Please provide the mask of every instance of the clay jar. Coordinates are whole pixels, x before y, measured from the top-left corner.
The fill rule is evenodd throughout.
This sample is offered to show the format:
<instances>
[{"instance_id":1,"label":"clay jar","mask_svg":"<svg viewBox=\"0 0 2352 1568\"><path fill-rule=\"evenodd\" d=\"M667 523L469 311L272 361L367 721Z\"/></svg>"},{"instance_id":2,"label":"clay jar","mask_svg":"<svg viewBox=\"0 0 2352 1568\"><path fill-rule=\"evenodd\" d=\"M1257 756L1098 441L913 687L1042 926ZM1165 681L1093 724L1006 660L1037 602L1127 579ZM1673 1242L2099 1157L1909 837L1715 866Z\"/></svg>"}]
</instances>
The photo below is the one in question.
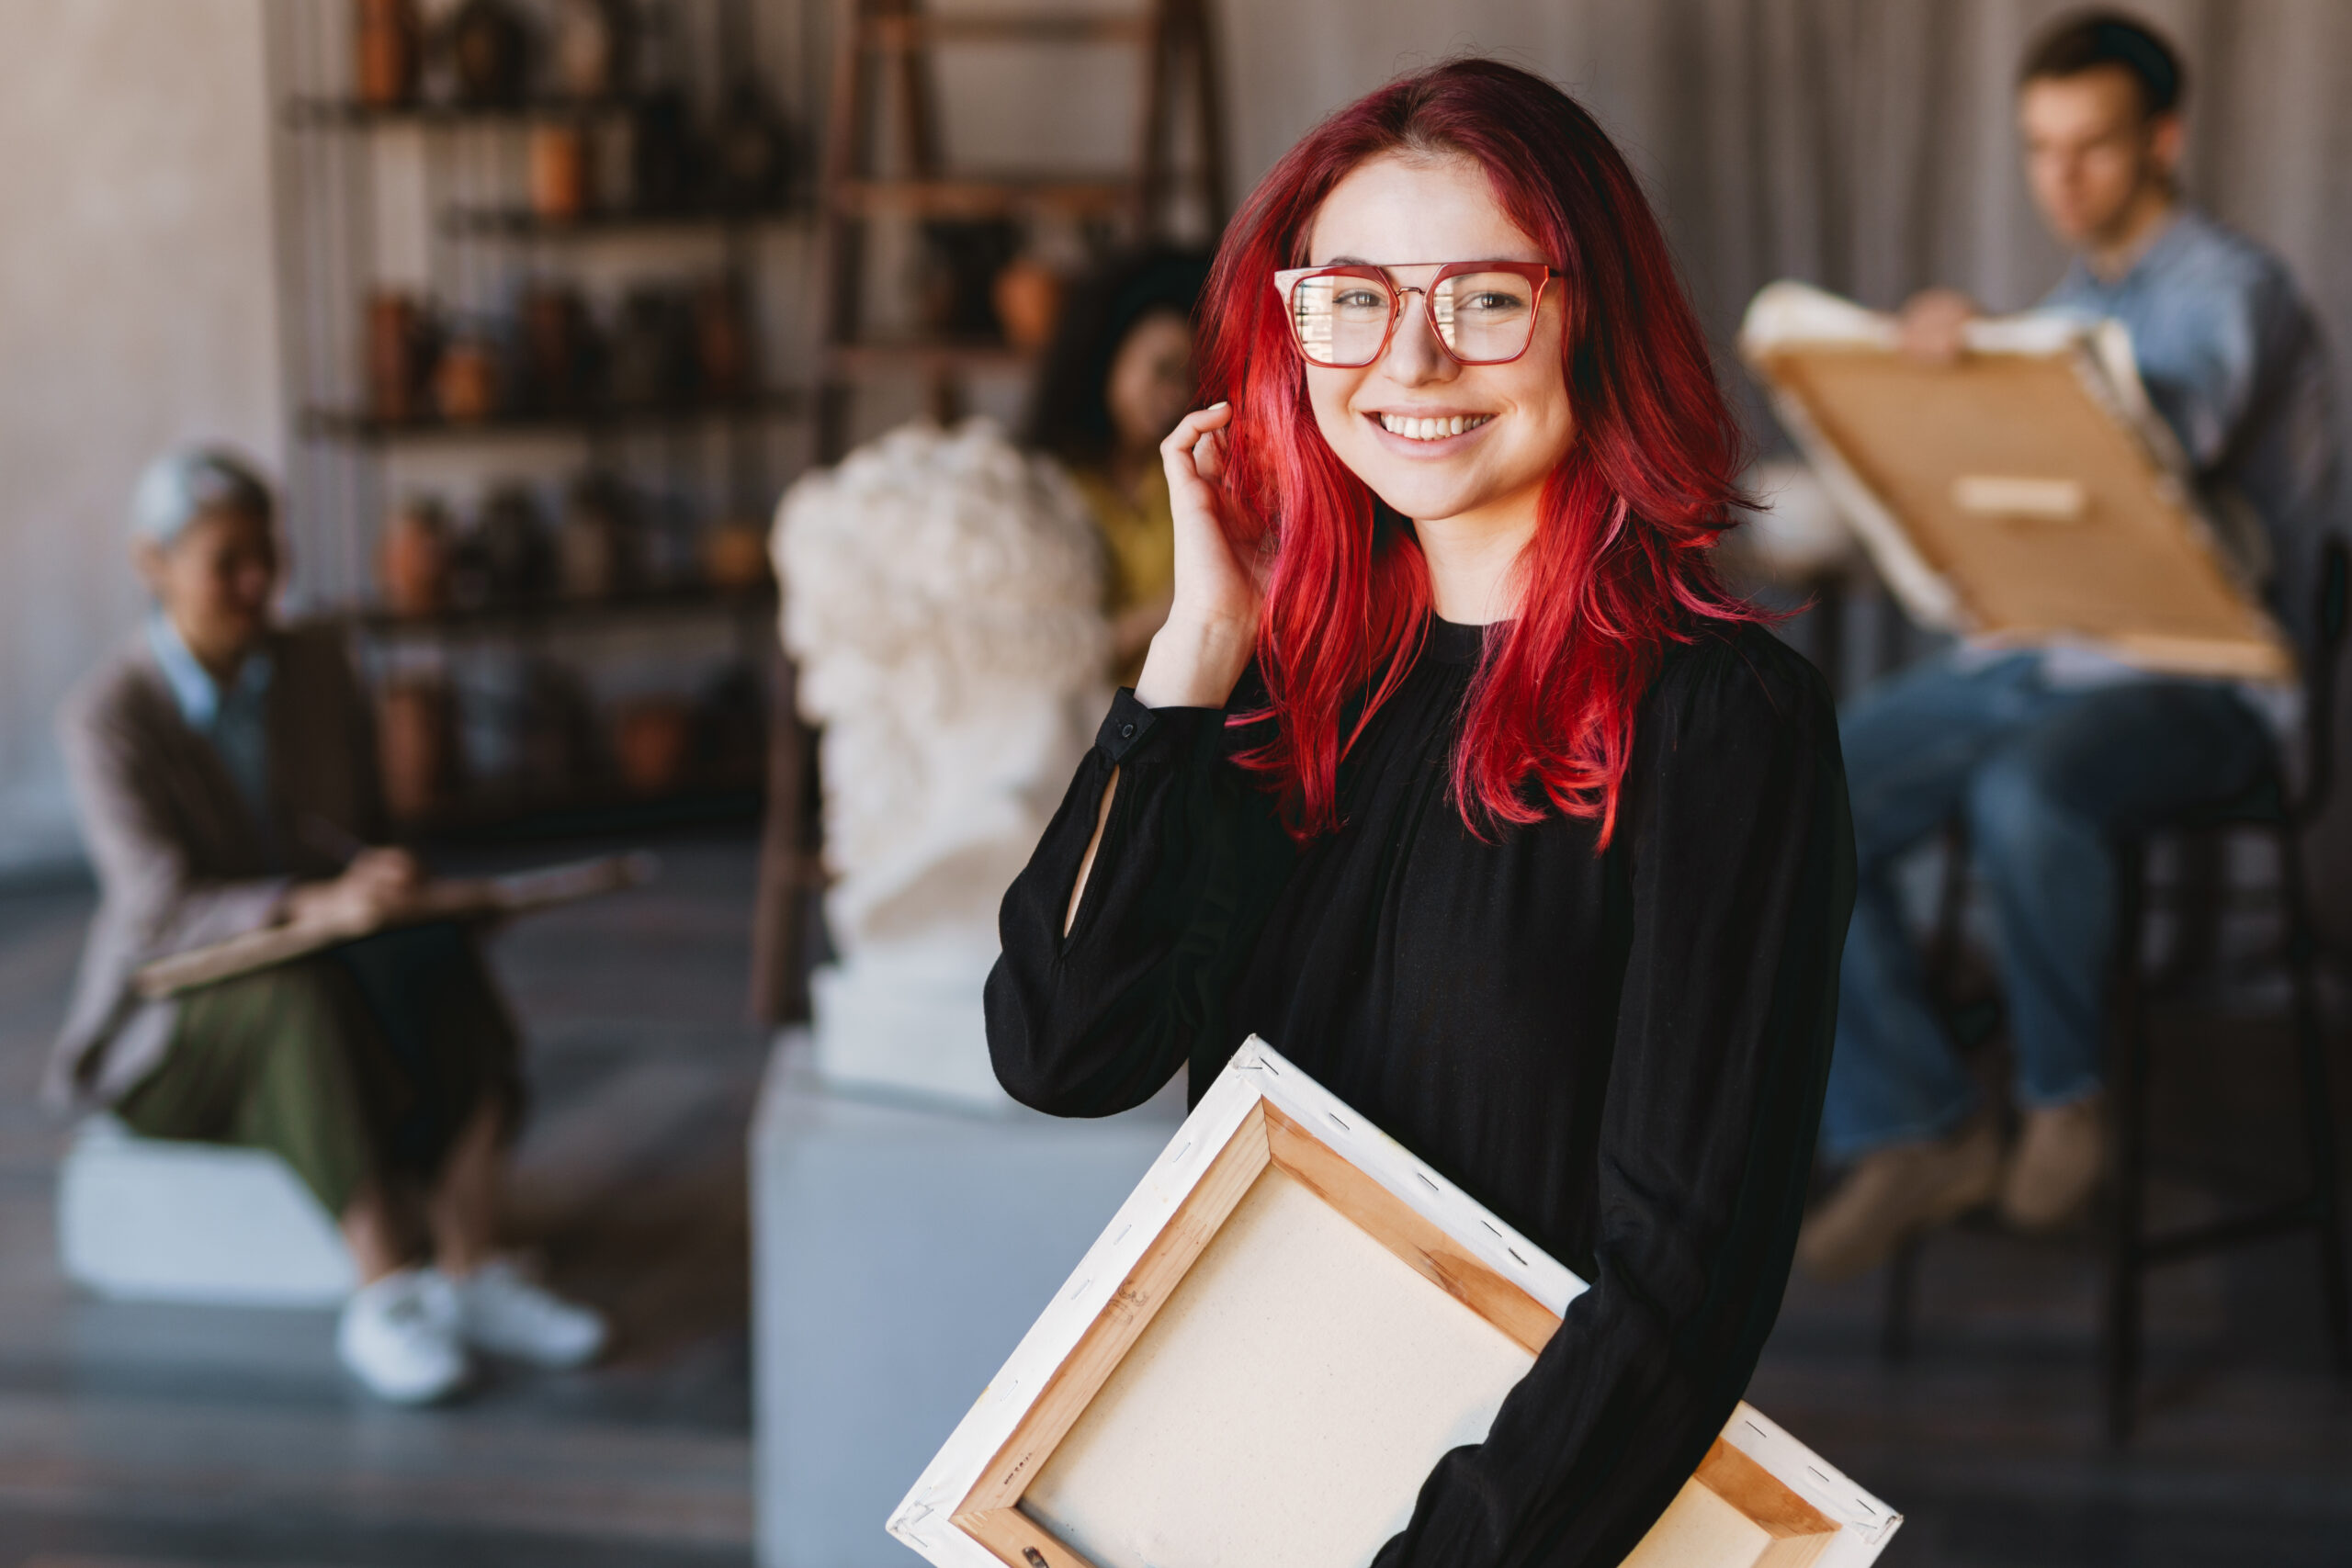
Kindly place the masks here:
<instances>
[{"instance_id":1,"label":"clay jar","mask_svg":"<svg viewBox=\"0 0 2352 1568\"><path fill-rule=\"evenodd\" d=\"M426 369L431 355L431 333L423 307L414 296L401 290L377 290L368 300L367 362L370 414L388 423L410 423L424 415Z\"/></svg>"},{"instance_id":2,"label":"clay jar","mask_svg":"<svg viewBox=\"0 0 2352 1568\"><path fill-rule=\"evenodd\" d=\"M403 503L387 522L380 545L379 568L384 603L397 615L424 617L438 613L447 604L450 564L449 532L445 512L437 502L419 497Z\"/></svg>"},{"instance_id":3,"label":"clay jar","mask_svg":"<svg viewBox=\"0 0 2352 1568\"><path fill-rule=\"evenodd\" d=\"M537 124L531 131L528 148L528 184L531 209L537 218L552 223L576 222L586 214L591 186L589 140L585 127L571 120Z\"/></svg>"},{"instance_id":4,"label":"clay jar","mask_svg":"<svg viewBox=\"0 0 2352 1568\"><path fill-rule=\"evenodd\" d=\"M1025 353L1041 352L1052 339L1063 303L1064 287L1061 276L1033 256L1017 257L997 275L992 286L992 299L1008 344Z\"/></svg>"},{"instance_id":5,"label":"clay jar","mask_svg":"<svg viewBox=\"0 0 2352 1568\"><path fill-rule=\"evenodd\" d=\"M585 305L577 290L560 284L535 284L524 289L518 311L522 332L524 366L531 400L541 411L557 413L574 412L591 401L594 378L592 332Z\"/></svg>"},{"instance_id":6,"label":"clay jar","mask_svg":"<svg viewBox=\"0 0 2352 1568\"><path fill-rule=\"evenodd\" d=\"M624 785L639 795L657 795L675 790L684 781L693 737L693 714L689 705L676 698L652 698L628 703L619 712L615 736L616 759Z\"/></svg>"},{"instance_id":7,"label":"clay jar","mask_svg":"<svg viewBox=\"0 0 2352 1568\"><path fill-rule=\"evenodd\" d=\"M713 401L735 401L750 396L752 381L752 351L751 334L740 292L730 279L718 279L699 286L693 301L695 358L701 397Z\"/></svg>"},{"instance_id":8,"label":"clay jar","mask_svg":"<svg viewBox=\"0 0 2352 1568\"><path fill-rule=\"evenodd\" d=\"M705 579L709 585L725 592L741 592L759 587L768 580L770 569L765 534L756 523L736 518L710 529L704 538L702 555Z\"/></svg>"},{"instance_id":9,"label":"clay jar","mask_svg":"<svg viewBox=\"0 0 2352 1568\"><path fill-rule=\"evenodd\" d=\"M440 417L454 423L475 423L489 420L498 412L498 378L495 355L488 342L477 336L454 337L441 355L434 374L435 400Z\"/></svg>"},{"instance_id":10,"label":"clay jar","mask_svg":"<svg viewBox=\"0 0 2352 1568\"><path fill-rule=\"evenodd\" d=\"M571 99L591 100L614 96L623 92L628 83L632 32L629 14L620 0L564 0L556 21L553 40L554 73L560 89Z\"/></svg>"},{"instance_id":11,"label":"clay jar","mask_svg":"<svg viewBox=\"0 0 2352 1568\"><path fill-rule=\"evenodd\" d=\"M414 0L358 0L356 31L356 51L355 85L356 100L369 108L390 109L406 107L415 99L419 75L422 31Z\"/></svg>"},{"instance_id":12,"label":"clay jar","mask_svg":"<svg viewBox=\"0 0 2352 1568\"><path fill-rule=\"evenodd\" d=\"M413 677L393 681L383 690L379 707L379 743L385 804L396 818L413 819L428 815L445 798L452 758L449 693L442 682L433 678Z\"/></svg>"},{"instance_id":13,"label":"clay jar","mask_svg":"<svg viewBox=\"0 0 2352 1568\"><path fill-rule=\"evenodd\" d=\"M575 482L568 495L558 541L559 581L566 598L591 601L608 597L628 586L633 564L627 513L627 497L617 483L604 476L591 474Z\"/></svg>"},{"instance_id":14,"label":"clay jar","mask_svg":"<svg viewBox=\"0 0 2352 1568\"><path fill-rule=\"evenodd\" d=\"M508 107L521 101L526 85L527 39L522 19L503 0L464 0L447 22L447 45L458 101L469 107Z\"/></svg>"}]
</instances>

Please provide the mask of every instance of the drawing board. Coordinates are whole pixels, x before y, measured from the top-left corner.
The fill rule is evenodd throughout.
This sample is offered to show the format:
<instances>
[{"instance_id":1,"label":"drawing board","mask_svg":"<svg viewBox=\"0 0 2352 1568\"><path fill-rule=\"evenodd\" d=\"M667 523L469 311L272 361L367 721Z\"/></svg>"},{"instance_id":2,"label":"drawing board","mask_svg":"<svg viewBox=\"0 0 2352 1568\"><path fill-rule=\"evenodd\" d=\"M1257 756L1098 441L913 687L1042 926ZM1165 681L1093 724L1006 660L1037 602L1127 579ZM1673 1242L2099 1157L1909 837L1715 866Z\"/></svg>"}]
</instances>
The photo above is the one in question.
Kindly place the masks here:
<instances>
[{"instance_id":1,"label":"drawing board","mask_svg":"<svg viewBox=\"0 0 2352 1568\"><path fill-rule=\"evenodd\" d=\"M1962 357L1950 367L1922 363L1898 351L1894 320L1803 285L1782 281L1764 288L1746 313L1741 351L1770 394L1776 413L1852 523L1881 574L1912 616L1928 626L2025 647L2073 642L2154 672L2277 682L2294 678L2293 655L2247 574L2263 551L2252 517L2208 515L2176 438L2148 400L2122 326L2039 314L1970 323ZM2237 549L2224 549L2220 528L2226 522Z\"/></svg>"},{"instance_id":2,"label":"drawing board","mask_svg":"<svg viewBox=\"0 0 2352 1568\"><path fill-rule=\"evenodd\" d=\"M1408 1517L1427 1472L1447 1450L1482 1439L1502 1401L1548 1340L1583 1282L1254 1037L1237 1054L890 1518L890 1532L943 1568L1362 1568ZM1900 1518L1744 1404L1666 1517L1628 1560L1629 1568L1849 1568L1873 1560Z\"/></svg>"}]
</instances>

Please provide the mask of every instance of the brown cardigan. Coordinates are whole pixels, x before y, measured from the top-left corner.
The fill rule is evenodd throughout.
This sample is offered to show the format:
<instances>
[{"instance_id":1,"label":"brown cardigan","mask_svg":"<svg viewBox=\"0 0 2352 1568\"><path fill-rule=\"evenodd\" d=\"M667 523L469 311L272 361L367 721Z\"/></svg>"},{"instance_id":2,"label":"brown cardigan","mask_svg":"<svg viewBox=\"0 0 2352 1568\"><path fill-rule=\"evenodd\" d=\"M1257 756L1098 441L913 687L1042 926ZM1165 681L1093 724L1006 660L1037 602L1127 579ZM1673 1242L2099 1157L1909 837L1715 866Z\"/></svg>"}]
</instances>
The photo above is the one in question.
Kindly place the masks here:
<instances>
[{"instance_id":1,"label":"brown cardigan","mask_svg":"<svg viewBox=\"0 0 2352 1568\"><path fill-rule=\"evenodd\" d=\"M141 1000L130 984L137 967L155 957L214 942L278 920L287 888L297 878L334 875L338 861L320 841L341 835L380 843L384 828L370 707L356 679L339 635L314 628L269 634L274 671L267 699L272 833L266 840L211 743L187 724L142 632L78 683L59 710L58 728L83 834L101 891L65 1024L53 1049L43 1097L59 1109L87 1110L113 1103L153 1069L167 1049L177 1017L177 1002Z\"/></svg>"}]
</instances>

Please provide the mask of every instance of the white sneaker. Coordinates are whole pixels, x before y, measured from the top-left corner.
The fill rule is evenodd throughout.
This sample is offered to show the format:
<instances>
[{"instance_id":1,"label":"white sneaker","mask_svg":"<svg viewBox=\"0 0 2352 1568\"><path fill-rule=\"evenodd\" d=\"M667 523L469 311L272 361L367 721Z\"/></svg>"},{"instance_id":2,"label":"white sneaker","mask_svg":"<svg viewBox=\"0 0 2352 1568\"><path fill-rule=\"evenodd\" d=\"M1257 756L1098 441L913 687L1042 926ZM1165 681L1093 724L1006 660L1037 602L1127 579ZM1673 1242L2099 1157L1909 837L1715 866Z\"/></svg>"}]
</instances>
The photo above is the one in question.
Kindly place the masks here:
<instances>
[{"instance_id":1,"label":"white sneaker","mask_svg":"<svg viewBox=\"0 0 2352 1568\"><path fill-rule=\"evenodd\" d=\"M592 1362L606 1345L608 1331L603 1316L592 1309L566 1302L527 1279L509 1258L492 1258L463 1276L448 1279L458 1312L458 1329L465 1343L483 1351L553 1371L574 1368Z\"/></svg>"},{"instance_id":2,"label":"white sneaker","mask_svg":"<svg viewBox=\"0 0 2352 1568\"><path fill-rule=\"evenodd\" d=\"M427 1269L399 1269L359 1289L345 1303L338 1328L337 1349L344 1365L379 1398L402 1404L425 1404L448 1396L467 1382L472 1370L458 1331L458 1309L446 1280Z\"/></svg>"}]
</instances>

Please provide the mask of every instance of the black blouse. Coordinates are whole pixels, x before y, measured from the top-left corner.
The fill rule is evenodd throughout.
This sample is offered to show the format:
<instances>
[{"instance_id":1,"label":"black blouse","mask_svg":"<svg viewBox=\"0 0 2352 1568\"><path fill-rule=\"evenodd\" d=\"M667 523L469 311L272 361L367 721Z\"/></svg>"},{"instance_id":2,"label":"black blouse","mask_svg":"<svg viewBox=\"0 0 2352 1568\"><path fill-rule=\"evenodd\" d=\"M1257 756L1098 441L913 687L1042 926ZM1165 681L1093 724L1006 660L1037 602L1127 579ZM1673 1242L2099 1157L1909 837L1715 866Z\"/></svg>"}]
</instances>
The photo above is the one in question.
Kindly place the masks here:
<instances>
[{"instance_id":1,"label":"black blouse","mask_svg":"<svg viewBox=\"0 0 2352 1568\"><path fill-rule=\"evenodd\" d=\"M1253 1031L1590 1282L1480 1444L1450 1451L1427 1480L1409 1526L1378 1554L1377 1568L1615 1567L1689 1478L1742 1393L1777 1313L1791 1260L1830 1052L1838 965L1853 891L1852 842L1832 701L1814 668L1760 629L1724 630L1674 651L1643 698L1613 843L1596 855L1596 825L1554 812L1531 827L1473 835L1449 796L1447 761L1481 647L1481 629L1433 620L1420 658L1340 766L1339 831L1294 847L1258 782L1227 759L1250 738L1214 709L1146 709L1122 692L1001 915L1002 956L987 987L988 1032L998 1077L1020 1101L1061 1115L1098 1116L1137 1105L1185 1063L1194 1100ZM1074 928L1062 935L1069 895L1114 768L1119 782ZM1253 671L1233 703L1242 712L1258 690Z\"/></svg>"}]
</instances>

